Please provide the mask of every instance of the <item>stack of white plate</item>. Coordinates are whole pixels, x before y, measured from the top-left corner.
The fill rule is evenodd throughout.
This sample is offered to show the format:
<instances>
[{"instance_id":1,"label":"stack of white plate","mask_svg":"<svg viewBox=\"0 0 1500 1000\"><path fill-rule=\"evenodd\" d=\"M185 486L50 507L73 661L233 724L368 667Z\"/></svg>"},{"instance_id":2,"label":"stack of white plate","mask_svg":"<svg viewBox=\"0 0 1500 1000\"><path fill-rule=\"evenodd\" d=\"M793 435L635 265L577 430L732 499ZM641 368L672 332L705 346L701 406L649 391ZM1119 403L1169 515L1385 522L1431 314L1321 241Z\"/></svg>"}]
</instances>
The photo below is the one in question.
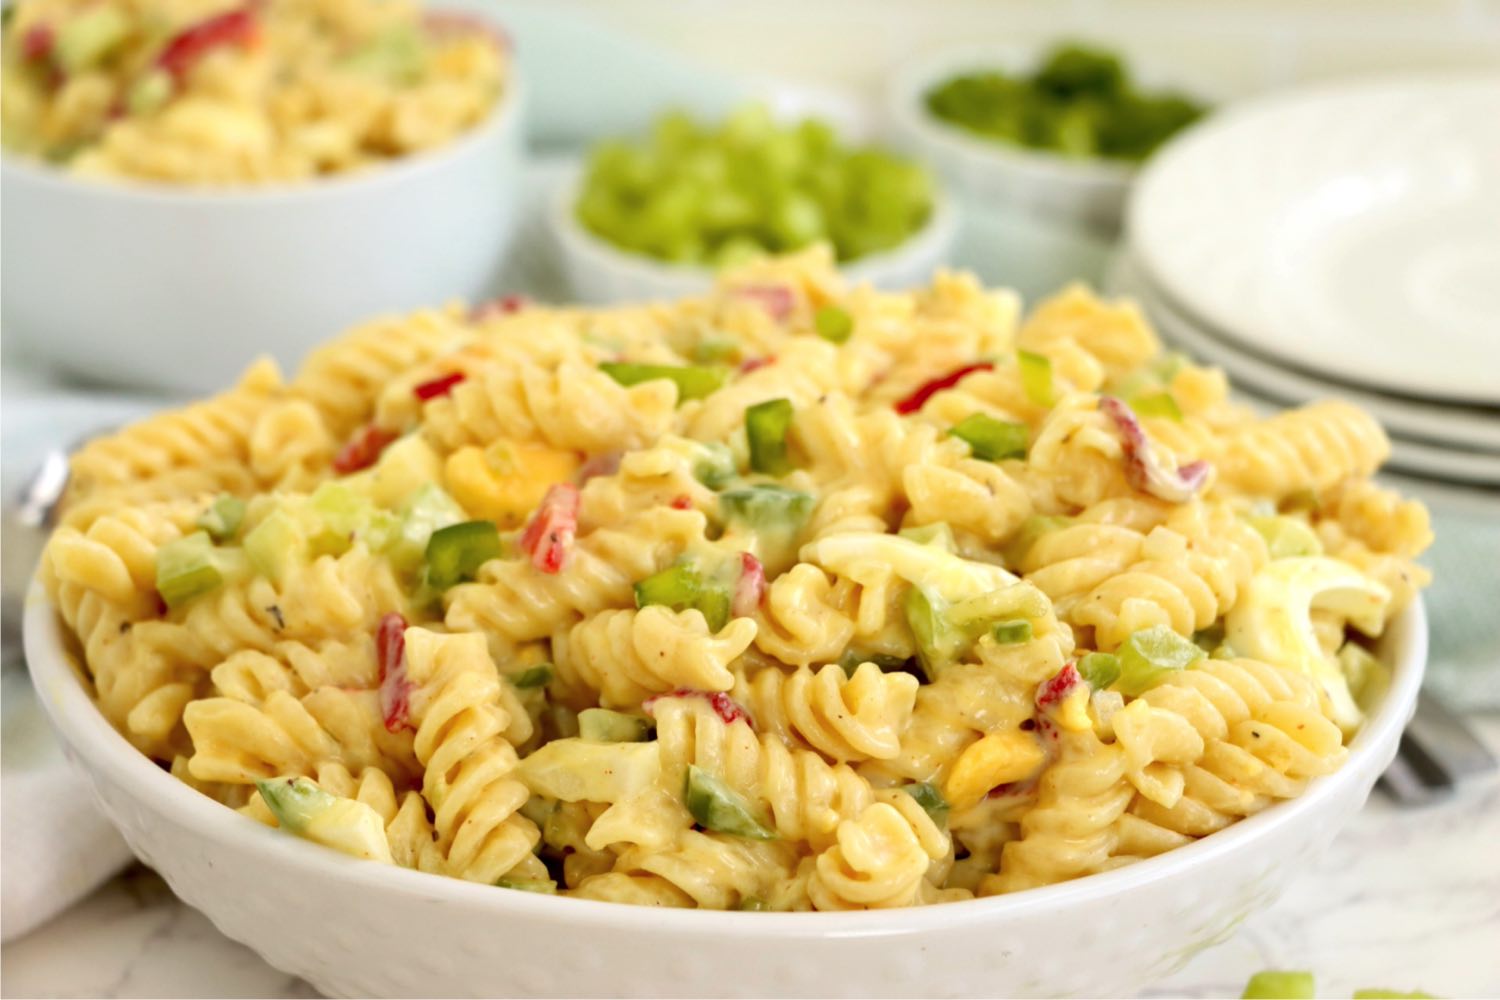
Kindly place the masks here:
<instances>
[{"instance_id":1,"label":"stack of white plate","mask_svg":"<svg viewBox=\"0 0 1500 1000\"><path fill-rule=\"evenodd\" d=\"M1250 403L1279 408L1337 395L1362 405L1381 420L1394 441L1390 469L1421 482L1427 493L1494 505L1500 492L1500 74L1463 74L1366 81L1291 92L1236 106L1195 129L1160 153L1142 175L1128 206L1126 242L1114 262L1110 283L1143 303L1165 339L1201 361L1222 367Z\"/></svg>"}]
</instances>

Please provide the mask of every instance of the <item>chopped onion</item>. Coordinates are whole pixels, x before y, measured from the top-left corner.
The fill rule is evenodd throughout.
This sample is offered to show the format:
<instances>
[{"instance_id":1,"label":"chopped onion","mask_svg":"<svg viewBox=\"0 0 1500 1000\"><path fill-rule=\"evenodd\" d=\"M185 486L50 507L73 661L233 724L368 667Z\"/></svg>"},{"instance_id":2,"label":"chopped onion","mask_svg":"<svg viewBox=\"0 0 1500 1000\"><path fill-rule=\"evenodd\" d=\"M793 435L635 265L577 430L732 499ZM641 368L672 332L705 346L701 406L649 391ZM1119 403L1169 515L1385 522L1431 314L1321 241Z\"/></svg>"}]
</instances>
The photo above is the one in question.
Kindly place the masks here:
<instances>
[{"instance_id":1,"label":"chopped onion","mask_svg":"<svg viewBox=\"0 0 1500 1000\"><path fill-rule=\"evenodd\" d=\"M1156 453L1137 416L1126 403L1112 396L1102 396L1099 408L1112 420L1120 434L1125 454L1125 477L1132 487L1170 503L1187 503L1205 485L1211 466L1204 460L1197 460L1174 470L1167 466Z\"/></svg>"}]
</instances>

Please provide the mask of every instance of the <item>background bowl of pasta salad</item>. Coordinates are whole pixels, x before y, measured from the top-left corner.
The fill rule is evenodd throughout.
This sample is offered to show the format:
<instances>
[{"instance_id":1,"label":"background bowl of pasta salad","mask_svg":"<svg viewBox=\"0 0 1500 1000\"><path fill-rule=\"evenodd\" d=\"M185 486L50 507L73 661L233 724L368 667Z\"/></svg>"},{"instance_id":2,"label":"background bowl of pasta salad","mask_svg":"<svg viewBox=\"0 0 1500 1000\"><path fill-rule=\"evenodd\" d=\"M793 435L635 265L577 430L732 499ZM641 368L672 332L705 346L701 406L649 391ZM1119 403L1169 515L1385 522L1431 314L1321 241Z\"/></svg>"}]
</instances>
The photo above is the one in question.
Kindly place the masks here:
<instances>
[{"instance_id":1,"label":"background bowl of pasta salad","mask_svg":"<svg viewBox=\"0 0 1500 1000\"><path fill-rule=\"evenodd\" d=\"M420 11L416 4L283 0L241 6L210 2L78 3L32 0L7 7L3 156L6 335L23 351L72 374L111 382L180 390L204 390L220 384L260 353L289 366L320 338L360 318L456 296L483 298L512 238L523 137L521 84L504 34L470 15Z\"/></svg>"},{"instance_id":2,"label":"background bowl of pasta salad","mask_svg":"<svg viewBox=\"0 0 1500 1000\"><path fill-rule=\"evenodd\" d=\"M512 891L363 861L253 823L182 783L134 749L101 715L63 637L55 608L37 584L25 615L27 657L40 699L73 758L87 771L99 801L138 855L162 874L179 896L279 968L332 995L702 996L707 995L1126 995L1169 973L1279 895L1360 808L1394 752L1415 703L1426 657L1426 618L1419 599L1391 623L1376 652L1391 671L1390 686L1353 741L1344 767L1312 781L1305 793L1195 842L1135 864L1065 883L984 899L923 907L843 913L775 913L662 910Z\"/></svg>"}]
</instances>

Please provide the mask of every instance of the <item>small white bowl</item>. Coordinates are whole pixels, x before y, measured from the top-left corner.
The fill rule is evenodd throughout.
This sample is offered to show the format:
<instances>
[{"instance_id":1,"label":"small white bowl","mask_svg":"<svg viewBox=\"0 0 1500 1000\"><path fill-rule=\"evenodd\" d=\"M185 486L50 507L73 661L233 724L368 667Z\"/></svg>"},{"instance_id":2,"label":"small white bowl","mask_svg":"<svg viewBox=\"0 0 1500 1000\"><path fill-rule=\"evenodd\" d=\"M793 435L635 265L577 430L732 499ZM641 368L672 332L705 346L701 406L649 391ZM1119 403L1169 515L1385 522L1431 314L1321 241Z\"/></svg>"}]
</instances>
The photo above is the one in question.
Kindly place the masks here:
<instances>
[{"instance_id":1,"label":"small white bowl","mask_svg":"<svg viewBox=\"0 0 1500 1000\"><path fill-rule=\"evenodd\" d=\"M984 204L1000 204L1110 234L1120 227L1126 198L1138 168L1135 164L1101 158L1074 158L982 136L932 115L926 104L926 95L933 87L960 74L998 69L1016 75L1034 70L1044 50L1014 46L970 46L944 52L912 64L897 73L887 94L890 124L899 145L930 164L967 197ZM1202 101L1206 92L1191 82L1162 73L1138 72L1134 75L1148 90L1168 86L1182 89Z\"/></svg>"},{"instance_id":2,"label":"small white bowl","mask_svg":"<svg viewBox=\"0 0 1500 1000\"><path fill-rule=\"evenodd\" d=\"M333 996L1128 996L1180 967L1198 950L1224 940L1245 917L1270 903L1306 869L1361 806L1390 760L1415 704L1427 654L1424 607L1417 602L1390 626L1378 653L1393 669L1391 688L1352 743L1344 768L1310 783L1304 794L1182 848L1127 867L1063 884L993 898L916 908L848 913L763 913L660 910L502 890L348 857L248 820L177 781L129 745L100 715L66 649L55 611L38 584L33 587L25 619L26 653L35 687L69 754L89 774L99 802L140 858L158 870L180 897L278 968Z\"/></svg>"},{"instance_id":3,"label":"small white bowl","mask_svg":"<svg viewBox=\"0 0 1500 1000\"><path fill-rule=\"evenodd\" d=\"M293 185L215 190L83 179L10 157L0 158L0 183L3 187L4 333L28 355L69 373L112 383L200 393L226 386L253 357L269 352L288 370L310 348L353 323L458 297L477 299L487 293L515 231L523 138L522 85L514 72L487 119L449 145L355 174Z\"/></svg>"},{"instance_id":4,"label":"small white bowl","mask_svg":"<svg viewBox=\"0 0 1500 1000\"><path fill-rule=\"evenodd\" d=\"M564 276L574 296L585 303L598 305L676 299L703 293L713 286L716 272L711 267L673 264L621 249L588 230L577 218L575 210L583 169L574 167L561 182L548 218ZM926 224L903 243L887 251L868 255L838 267L849 282L870 284L889 291L928 284L935 269L947 262L957 235L957 214L948 196L940 188L935 191L933 209Z\"/></svg>"}]
</instances>

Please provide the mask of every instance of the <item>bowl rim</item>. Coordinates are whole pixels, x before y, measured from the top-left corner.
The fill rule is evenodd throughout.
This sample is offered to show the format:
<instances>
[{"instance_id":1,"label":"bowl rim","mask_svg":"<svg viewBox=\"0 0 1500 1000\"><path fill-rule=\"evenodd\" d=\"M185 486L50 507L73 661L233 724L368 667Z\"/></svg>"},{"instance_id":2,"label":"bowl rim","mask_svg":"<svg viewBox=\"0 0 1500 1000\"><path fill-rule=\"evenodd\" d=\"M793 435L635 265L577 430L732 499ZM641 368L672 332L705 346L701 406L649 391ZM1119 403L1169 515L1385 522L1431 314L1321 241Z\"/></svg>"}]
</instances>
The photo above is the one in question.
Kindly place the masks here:
<instances>
[{"instance_id":1,"label":"bowl rim","mask_svg":"<svg viewBox=\"0 0 1500 1000\"><path fill-rule=\"evenodd\" d=\"M586 168L586 154L569 164L557 182L547 216L548 225L565 254L586 256L591 267L607 267L617 274L623 273L635 281L655 284L705 282L711 286L720 269L712 265L685 264L662 260L621 248L590 230L578 219L575 211ZM835 262L836 269L850 281L870 280L874 274L928 248L942 249L958 231L958 213L955 201L942 177L928 165L918 160L931 176L933 184L932 210L924 224L896 246L845 262Z\"/></svg>"},{"instance_id":2,"label":"bowl rim","mask_svg":"<svg viewBox=\"0 0 1500 1000\"><path fill-rule=\"evenodd\" d=\"M1019 63L1033 64L1051 46L1080 37L1078 33L1062 33L1031 44L981 42L946 48L911 61L898 68L887 91L886 108L896 124L924 142L971 161L985 160L988 166L1008 169L1040 179L1065 180L1072 183L1123 186L1129 184L1146 164L1104 157L1076 158L999 139L987 139L931 113L922 98L939 81L962 73L1013 67ZM1181 87L1208 106L1209 116L1222 101L1193 83ZM1161 89L1165 84L1148 80L1153 89Z\"/></svg>"},{"instance_id":3,"label":"bowl rim","mask_svg":"<svg viewBox=\"0 0 1500 1000\"><path fill-rule=\"evenodd\" d=\"M101 778L121 789L144 809L212 844L225 843L296 872L308 872L364 889L379 890L516 918L601 929L621 929L639 920L638 908L614 903L520 892L499 892L487 885L359 860L256 823L187 786L129 744L105 719L86 690L81 671L63 643L63 623L37 577L28 594L24 618L24 643L28 667L37 695L69 755L84 759L92 782ZM1313 814L1362 772L1384 767L1380 747L1393 748L1414 709L1427 658L1428 634L1425 606L1420 595L1387 627L1380 651L1393 673L1383 701L1351 743L1349 759L1333 774L1313 779L1302 795L1273 805L1218 832L1152 858L1070 881L998 896L933 905L871 911L762 913L654 908L648 921L651 932L670 931L699 938L743 938L748 932L772 939L891 937L915 935L1054 910L1085 901L1098 902L1165 879L1190 875L1195 868L1245 849L1268 832Z\"/></svg>"},{"instance_id":4,"label":"bowl rim","mask_svg":"<svg viewBox=\"0 0 1500 1000\"><path fill-rule=\"evenodd\" d=\"M525 86L518 61L512 51L501 90L481 120L447 143L402 156L368 169L315 177L301 181L282 181L261 185L198 186L127 177L81 177L9 152L0 153L0 176L6 185L21 181L90 198L199 207L210 204L237 207L303 202L331 196L356 195L409 180L418 180L484 146L496 135L520 126L525 100ZM497 20L485 19L488 26L498 32L504 32Z\"/></svg>"}]
</instances>

